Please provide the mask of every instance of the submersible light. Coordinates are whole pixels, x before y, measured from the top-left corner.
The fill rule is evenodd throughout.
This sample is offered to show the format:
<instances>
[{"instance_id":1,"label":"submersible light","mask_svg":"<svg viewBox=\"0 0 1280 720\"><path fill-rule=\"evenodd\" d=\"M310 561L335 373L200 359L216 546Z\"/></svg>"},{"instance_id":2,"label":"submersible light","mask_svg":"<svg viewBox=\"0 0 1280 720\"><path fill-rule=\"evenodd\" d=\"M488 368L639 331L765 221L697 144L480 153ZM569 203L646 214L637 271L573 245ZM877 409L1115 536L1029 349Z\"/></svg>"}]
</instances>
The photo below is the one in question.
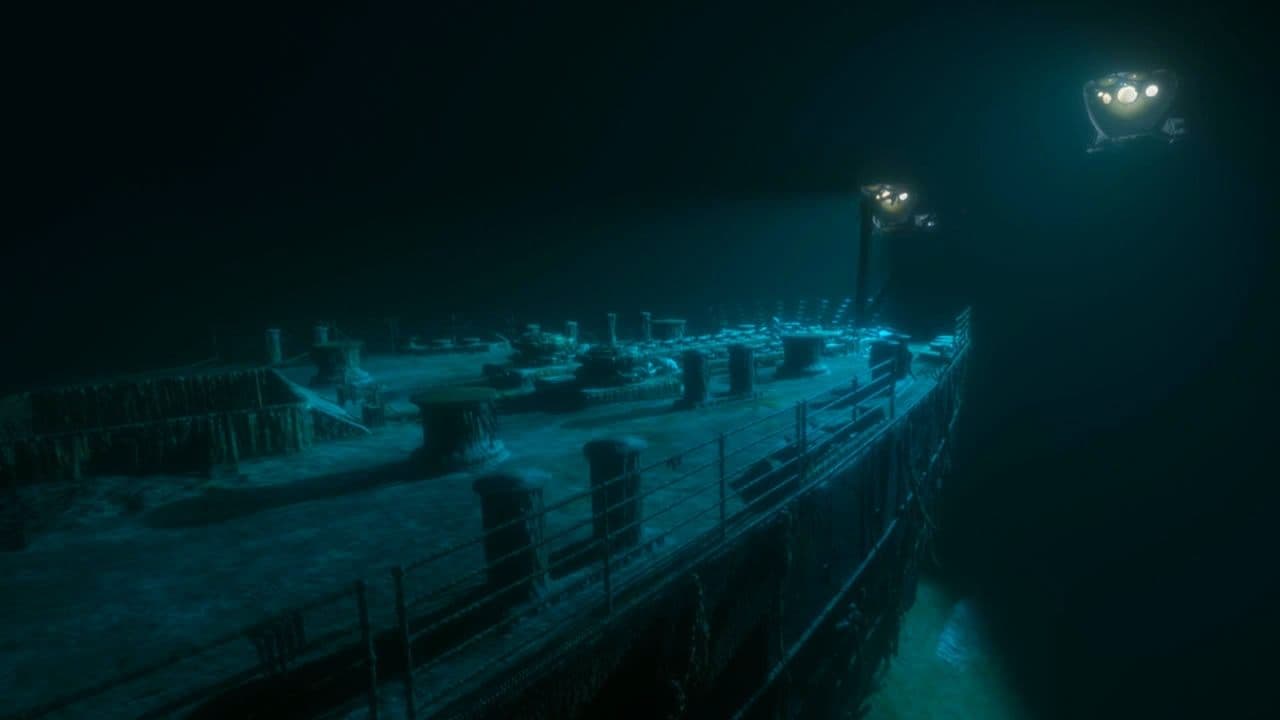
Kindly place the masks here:
<instances>
[{"instance_id":1,"label":"submersible light","mask_svg":"<svg viewBox=\"0 0 1280 720\"><path fill-rule=\"evenodd\" d=\"M933 214L923 215L916 214L917 198L914 192L900 184L878 183L862 187L862 193L866 210L870 215L870 221L873 228L883 232L891 232L913 228L923 230L931 230L937 226Z\"/></svg>"},{"instance_id":2,"label":"submersible light","mask_svg":"<svg viewBox=\"0 0 1280 720\"><path fill-rule=\"evenodd\" d=\"M1141 139L1155 139L1167 142L1174 142L1186 134L1182 118L1173 116L1178 86L1177 76L1169 70L1156 70L1144 73L1134 72L1115 73L1087 82L1084 87L1084 98L1087 114L1097 134L1089 152L1119 147L1129 141Z\"/></svg>"},{"instance_id":3,"label":"submersible light","mask_svg":"<svg viewBox=\"0 0 1280 720\"><path fill-rule=\"evenodd\" d=\"M858 256L853 293L854 298L853 315L855 326L863 327L868 320L868 308L878 301L873 297L883 293L883 289L873 290L869 268L875 263L874 258L879 257L891 247L905 247L911 245L908 239L937 231L940 225L935 214L917 212L920 197L916 189L900 184L877 183L862 186L859 197L861 217L858 238ZM903 240L888 240L887 235L907 235ZM873 253L873 247L880 247Z\"/></svg>"},{"instance_id":4,"label":"submersible light","mask_svg":"<svg viewBox=\"0 0 1280 720\"><path fill-rule=\"evenodd\" d=\"M862 190L865 197L875 200L871 204L872 219L878 227L883 229L910 222L911 211L915 204L914 199L909 192L899 185L882 183L865 186Z\"/></svg>"}]
</instances>

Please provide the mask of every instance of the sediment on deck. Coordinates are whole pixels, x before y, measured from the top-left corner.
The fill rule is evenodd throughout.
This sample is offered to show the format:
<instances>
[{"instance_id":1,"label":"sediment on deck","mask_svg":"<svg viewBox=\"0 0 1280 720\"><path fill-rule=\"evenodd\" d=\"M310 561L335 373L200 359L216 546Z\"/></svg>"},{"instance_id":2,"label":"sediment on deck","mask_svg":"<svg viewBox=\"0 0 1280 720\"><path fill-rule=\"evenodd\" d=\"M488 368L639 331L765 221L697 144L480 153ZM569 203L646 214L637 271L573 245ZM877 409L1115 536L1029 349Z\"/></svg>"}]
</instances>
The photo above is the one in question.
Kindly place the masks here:
<instances>
[{"instance_id":1,"label":"sediment on deck","mask_svg":"<svg viewBox=\"0 0 1280 720\"><path fill-rule=\"evenodd\" d=\"M812 332L799 340L814 356L773 371L749 392L734 393L734 368L726 387L722 377L677 400L619 395L620 408L592 407L566 420L546 411L517 414L483 426L483 442L505 441L512 457L489 469L508 473L526 464L551 470L557 482L545 498L545 529L529 522L527 536L544 533L546 595L537 602L510 602L513 594L485 576L497 564L485 538L471 537L447 564L420 561L398 568L393 588L377 566L370 582L345 585L324 596L280 582L270 606L287 608L242 628L199 640L163 661L99 683L38 709L37 717L75 717L71 709L112 704L111 717L179 713L191 717L401 716L407 703L421 716L448 716L458 707L508 707L526 689L564 672L572 679L575 653L590 649L596 680L578 686L573 703L555 709L590 718L623 692L607 658L616 655L616 667L644 667L642 658L661 656L650 642L668 635L661 624L694 612L692 624L716 629L715 661L700 662L679 683L686 703L719 703L728 666L754 665L753 652L783 658L766 618L775 617L785 632L796 632L789 617L815 608L806 589L793 597L780 584L774 605L761 610L741 598L758 595L751 573L774 575L769 553L781 544L790 556L815 555L830 574L842 568L824 556L837 532L822 503L859 513L861 506L831 498L812 504L834 485L878 483L841 478L870 461L887 428L898 428L957 376L963 351L908 378L892 357L874 366L872 377L861 354L822 345ZM414 474L422 428L392 423L345 445L318 444L306 455L246 464L245 471L264 485L220 488L210 495L177 500L144 516L166 528L200 527L189 511L218 500L229 515L214 517L204 544L225 536L266 541L279 536L279 520L232 522L283 504L326 497L343 483L365 490L396 484L385 496L407 528L396 543L384 520L363 529L353 545L347 516L371 519L377 501L354 493L342 503L317 503L302 524L303 507L292 507L289 517L331 540L300 543L309 553L383 548L332 580L366 573L373 563L402 559L405 545L440 549L474 533L477 504L470 486L482 469L425 479ZM627 478L596 477L595 461L583 456L584 442L620 431L645 435L653 444L631 488L617 497L608 485ZM707 371L718 362L714 337L688 349ZM869 534L856 546L839 546L840 564L875 545ZM255 562L234 572L260 578L280 563ZM431 405L432 398L409 394L416 377L405 371L403 395ZM883 489L892 507L904 496L897 480ZM605 505L634 502L617 523ZM802 589L821 579L797 570L795 586ZM497 394L470 392L469 401L491 403ZM622 641L619 628L635 628L640 640ZM822 526L829 536L805 535ZM392 498L411 498L409 510ZM228 576L241 591L251 585ZM692 611L686 594L700 597ZM158 579L142 575L139 586Z\"/></svg>"},{"instance_id":2,"label":"sediment on deck","mask_svg":"<svg viewBox=\"0 0 1280 720\"><path fill-rule=\"evenodd\" d=\"M960 357L934 388L903 415L816 458L805 481L768 512L741 517L722 542L715 533L686 549L684 561L666 562L634 578L620 594L614 614L600 610L545 640L544 648L493 672L446 703L431 704L422 716L455 718L736 717L825 717L866 697L874 674L896 647L900 617L913 603L918 565L935 528L939 494L949 466L949 440L959 408L964 358Z\"/></svg>"}]
</instances>

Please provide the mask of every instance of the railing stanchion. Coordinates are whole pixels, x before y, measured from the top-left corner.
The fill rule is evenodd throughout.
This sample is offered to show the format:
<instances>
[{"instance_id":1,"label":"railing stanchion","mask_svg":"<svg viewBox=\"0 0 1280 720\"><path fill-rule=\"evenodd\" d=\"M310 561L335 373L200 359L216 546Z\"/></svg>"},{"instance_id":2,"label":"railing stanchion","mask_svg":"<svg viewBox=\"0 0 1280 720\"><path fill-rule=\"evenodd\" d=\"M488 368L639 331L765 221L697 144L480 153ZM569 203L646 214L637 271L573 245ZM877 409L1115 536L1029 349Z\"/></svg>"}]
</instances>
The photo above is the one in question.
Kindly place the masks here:
<instances>
[{"instance_id":1,"label":"railing stanchion","mask_svg":"<svg viewBox=\"0 0 1280 720\"><path fill-rule=\"evenodd\" d=\"M406 709L406 717L410 720L416 720L416 704L413 680L413 666L411 642L409 633L404 588L404 572L402 566L395 566L392 571L395 588L395 598L400 636L403 648L403 656L405 665L404 686Z\"/></svg>"},{"instance_id":2,"label":"railing stanchion","mask_svg":"<svg viewBox=\"0 0 1280 720\"><path fill-rule=\"evenodd\" d=\"M719 514L720 536L722 543L726 537L726 437L724 433L721 433L718 438L718 465L719 487Z\"/></svg>"},{"instance_id":3,"label":"railing stanchion","mask_svg":"<svg viewBox=\"0 0 1280 720\"><path fill-rule=\"evenodd\" d=\"M597 484L588 489L557 501L552 507L559 508L587 497L601 496L603 507L597 510L593 505L593 517L554 536L563 537L571 531L588 523L599 522L593 529L593 539L590 545L570 554L575 558L585 554L590 568L589 554L596 544L602 547L602 577L606 599L605 612L611 615L615 610L615 591L612 573L612 542L615 532L620 537L620 550L624 551L635 543L626 533L640 534L640 499L649 495L638 491L638 480L646 470L658 467L657 463L649 467L627 470L627 466L637 466L635 442L629 441L622 476L610 482ZM371 625L367 583L363 581L343 585L335 592L313 601L309 608L342 600L355 592L363 656L368 666L366 676L358 682L367 683L368 716L376 720L381 716L379 681L385 682L395 674L397 665L403 662L405 717L416 720L417 708L413 656L406 598L405 578L406 566L400 565L392 568L395 607L398 624L396 629L402 646L401 656L396 657L394 649L383 651L392 653L381 661L390 663L383 666L379 679L376 630ZM689 452L707 450L713 442L717 445L717 457L694 470L652 490L660 490L683 481L695 473L701 474L716 464L718 475L719 508L706 507L681 523L679 528L718 509L720 543L727 542L727 485L728 479L727 458L730 454L727 449L727 434L737 433L766 421L770 423L757 433L763 436L753 440L745 440L735 447L734 457L766 441L770 442L763 451L765 457L770 457L774 452L772 443L788 435L785 425L785 406L727 432L721 432L679 455L664 461L674 469ZM101 695L109 690L162 671L174 662L192 658L234 641L240 642L244 631L236 631L175 658L128 672L46 703L27 712L30 716L42 716ZM793 482L798 476L802 483L792 498L807 490L807 479L819 467L828 472L824 462L814 463L809 453L808 432L809 400L800 400L795 403L794 444L786 442L785 454L794 456L775 469L779 475L785 471ZM888 416L896 419L896 374L882 374L895 360L891 359L869 367L870 387L855 379L848 397L852 398L852 416L854 423L867 419L868 410L880 407L874 399L883 398L883 392L887 391ZM970 345L970 311L966 309L956 320L954 354L951 363L943 369L948 374L939 381L946 386L935 390L950 395L942 401L951 405L947 435L958 418L959 408L963 400L963 386L958 376L962 371L960 367ZM452 545L448 548L407 566L412 570L486 541L496 532L504 532L527 519L523 516L501 525L486 529L483 534ZM468 607L457 611L446 620L438 620L430 627L419 628L419 632L430 633L511 589L503 587ZM846 396L831 399L832 388L813 397L819 402L816 412L822 413L844 402ZM844 468L870 451L866 445L855 445L847 459L841 456L835 466ZM708 526L705 519L692 538L684 538L681 545L707 538L715 529ZM620 503L608 497L612 485L625 482ZM425 596L415 600L415 607L440 596L441 588L436 588ZM451 589L477 572L464 573L444 588ZM771 471L747 483L747 487L774 475ZM777 486L763 492L762 497L786 486L787 482L777 482ZM749 458L759 455L744 455L748 472L753 465ZM712 489L703 484L697 489L698 496ZM745 509L749 510L758 504L757 498L746 503ZM524 549L539 549L550 546L544 543L537 548L527 544ZM734 470L737 477L745 471L742 466ZM662 537L672 537L673 528L663 533ZM432 657L431 668L441 661ZM878 386L877 382L888 382L887 388ZM429 699L437 699L424 689ZM489 629L497 629L498 625L492 624ZM771 512L779 507L771 504ZM395 711L392 703L388 712ZM800 465L797 471L792 465ZM545 509L540 512L545 518Z\"/></svg>"},{"instance_id":4,"label":"railing stanchion","mask_svg":"<svg viewBox=\"0 0 1280 720\"><path fill-rule=\"evenodd\" d=\"M800 400L796 406L796 446L799 459L799 471L802 481L807 475L807 416L808 400Z\"/></svg>"},{"instance_id":5,"label":"railing stanchion","mask_svg":"<svg viewBox=\"0 0 1280 720\"><path fill-rule=\"evenodd\" d=\"M613 600L611 570L611 531L609 521L611 511L606 503L606 510L602 513L603 519L603 579L603 583L606 596L606 614L613 614Z\"/></svg>"},{"instance_id":6,"label":"railing stanchion","mask_svg":"<svg viewBox=\"0 0 1280 720\"><path fill-rule=\"evenodd\" d=\"M721 432L678 455L664 461L674 470L688 453L707 450L713 442L717 444L717 458L643 493L639 491L639 477L657 464L629 472L624 468L638 466L637 450L629 444L622 477L611 482L597 485L557 501L552 507L559 508L597 493L604 498L596 533L591 545L569 554L575 558L587 553L585 562L590 566L589 555L594 545L602 545L602 577L606 599L606 613L615 613L615 592L612 574L612 540L615 532L620 538L620 556L636 543L631 534L641 536L641 507L639 501L655 492L682 482L696 473L700 475L714 464L718 467L719 508L705 507L660 536L672 537L676 529L718 510L720 543L727 542L727 456L727 434L736 434L767 421L757 433L763 436L752 440L737 441L733 455L748 460L742 468L735 462L735 477L745 481L744 472L750 474L753 468L751 457L761 458L757 454L739 455L767 441L763 457L770 458L776 451L777 438L786 436L784 406L727 432ZM368 717L377 720L381 715L379 683L391 679L400 663L404 665L404 699L406 706L405 717L415 720L417 712L415 670L406 598L405 578L406 566L400 565L392 569L395 607L398 624L396 628L402 647L402 656L396 657L394 648L382 650L390 654L380 660L390 663L383 666L379 679L376 629L372 627L369 605L369 585L362 580L346 584L294 611L301 613L313 608L340 602L344 608L347 597L355 595L362 648L352 656L363 655L368 668L358 682L367 683ZM824 458L831 457L834 469L845 469L875 451L871 443L857 444L862 439L850 432L849 437L854 437L852 450L848 455L824 454L830 440L824 430L825 424L819 426L822 436L817 457L809 455L808 430L809 400L798 400L795 407L795 444L787 442L784 455L794 455L775 469L779 475L785 471L793 482L798 475L802 482L789 497L794 498L807 491L808 477L816 472L832 472ZM886 409L890 420L896 419L896 384L901 368L890 368L901 358L892 358L867 368L870 386L860 383L857 377L853 377L853 386L848 395L841 395L832 388L812 397L819 403L816 412L822 414L851 398L853 424L877 418L867 416L870 410ZM967 352L971 344L971 309L967 308L955 318L952 356L926 394L903 409L909 414L934 393L940 393L936 400L950 418L943 439L952 437L964 397L962 374L968 362ZM232 642L241 642L245 630L232 632L176 656L126 672L27 710L23 716L41 717L100 696L108 691L153 675L166 669L176 662L188 660L211 652ZM523 516L494 527L486 528L484 533L448 547L407 566L409 570L427 565L465 549L486 542L497 532L506 532L528 518ZM473 612L478 607L509 591L509 586L489 593L481 599L428 627L417 628L419 633L429 633ZM535 546L531 544L502 556L504 561L525 550L550 552L550 540L565 536L596 519L590 517ZM151 710L148 714L158 716L182 704L201 702L209 697L206 691L195 690L178 701L169 701L165 708ZM462 574L443 588L436 588L426 595L415 599L415 607L441 596L443 590L450 589L478 573L474 571ZM684 533L694 537L681 539L681 547L708 538L715 529L708 526L708 520L701 520L694 532ZM935 487L942 482L941 470L931 484L928 473L933 466L932 460L924 475L912 479ZM330 643L347 631L343 630L315 641L313 649ZM610 490L615 483L625 483L620 500L609 498ZM747 484L746 488L764 480L777 478L771 469ZM761 498L789 486L790 482L776 482L775 486L763 492ZM239 676L250 670L246 668L235 676L226 678L227 687L241 683ZM433 657L423 671L428 672L443 660ZM785 504L784 500L766 507L771 514ZM712 490L704 484L699 484L696 496ZM500 624L492 623L477 635L500 628ZM424 687L424 696L433 701L441 700ZM748 511L759 503L752 499L743 509ZM659 513L674 508L689 498L684 498ZM885 399L888 407L879 406L875 399ZM388 712L398 715L391 701ZM330 326L335 335L343 336L337 328ZM873 434L865 426L859 433ZM877 382L887 382L887 387L877 386ZM904 471L894 464L896 474ZM459 644L458 651L467 646L465 642ZM545 509L537 514L545 519ZM611 474L615 470L609 470L601 475ZM250 631L257 631L256 623ZM843 433L843 427L835 432ZM754 527L753 521L746 526Z\"/></svg>"},{"instance_id":7,"label":"railing stanchion","mask_svg":"<svg viewBox=\"0 0 1280 720\"><path fill-rule=\"evenodd\" d=\"M802 401L797 401L795 408L795 427L794 427L796 447L798 451L802 446L802 434L803 430L802 413Z\"/></svg>"},{"instance_id":8,"label":"railing stanchion","mask_svg":"<svg viewBox=\"0 0 1280 720\"><path fill-rule=\"evenodd\" d=\"M367 601L366 583L362 580L358 580L355 585L361 632L362 642L368 667L368 693L369 715L370 720L378 720L377 661L369 617Z\"/></svg>"},{"instance_id":9,"label":"railing stanchion","mask_svg":"<svg viewBox=\"0 0 1280 720\"><path fill-rule=\"evenodd\" d=\"M804 444L803 447L804 457L803 464L806 479L808 475L809 454L808 453L809 448L808 437L809 424L808 426L809 403L808 400L802 401L803 439Z\"/></svg>"}]
</instances>

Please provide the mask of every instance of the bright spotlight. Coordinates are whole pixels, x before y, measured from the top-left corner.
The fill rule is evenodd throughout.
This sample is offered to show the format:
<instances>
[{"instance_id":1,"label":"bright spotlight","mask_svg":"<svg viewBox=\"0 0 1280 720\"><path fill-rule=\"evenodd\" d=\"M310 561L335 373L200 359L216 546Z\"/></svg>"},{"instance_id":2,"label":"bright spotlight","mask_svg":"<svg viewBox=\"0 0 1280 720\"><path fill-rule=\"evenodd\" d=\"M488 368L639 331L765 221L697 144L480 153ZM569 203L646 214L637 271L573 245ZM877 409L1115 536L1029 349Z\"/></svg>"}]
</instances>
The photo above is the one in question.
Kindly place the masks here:
<instances>
[{"instance_id":1,"label":"bright spotlight","mask_svg":"<svg viewBox=\"0 0 1280 720\"><path fill-rule=\"evenodd\" d=\"M871 215L871 224L877 230L889 233L914 227L925 228L918 220L919 216L915 214L917 201L915 193L908 191L903 185L882 183L863 186L862 192L867 210Z\"/></svg>"},{"instance_id":2,"label":"bright spotlight","mask_svg":"<svg viewBox=\"0 0 1280 720\"><path fill-rule=\"evenodd\" d=\"M1118 147L1130 141L1142 138L1174 142L1186 134L1182 118L1172 116L1178 87L1178 80L1175 74L1164 69L1150 72L1130 72L1114 73L1086 83L1084 87L1084 97L1087 114L1097 134L1088 151L1092 152Z\"/></svg>"}]
</instances>

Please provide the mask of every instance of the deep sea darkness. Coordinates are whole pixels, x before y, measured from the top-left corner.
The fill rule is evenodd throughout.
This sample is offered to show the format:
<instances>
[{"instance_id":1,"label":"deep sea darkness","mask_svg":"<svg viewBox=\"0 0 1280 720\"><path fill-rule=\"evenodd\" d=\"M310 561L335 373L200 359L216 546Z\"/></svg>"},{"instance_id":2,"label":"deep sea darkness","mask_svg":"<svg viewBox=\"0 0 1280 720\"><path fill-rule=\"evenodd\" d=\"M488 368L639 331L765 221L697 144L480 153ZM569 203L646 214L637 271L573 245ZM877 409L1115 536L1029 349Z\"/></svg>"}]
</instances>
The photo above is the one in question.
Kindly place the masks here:
<instances>
[{"instance_id":1,"label":"deep sea darkness","mask_svg":"<svg viewBox=\"0 0 1280 720\"><path fill-rule=\"evenodd\" d=\"M437 0L411 11L168 5L20 11L7 88L13 213L0 254L4 389L200 360L245 338L255 353L262 328L278 324L300 334L318 317L353 326L392 315L436 327L454 313L558 322L616 311L849 294L857 228L854 188L869 179L904 178L924 189L939 208L951 257L936 273L973 300L976 351L942 547L945 584L977 598L1024 704L1039 717L1272 717L1277 639L1276 344L1274 157L1266 134L1277 81L1262 57L1263 26L1220 2L1190 10L1094 3L1004 11L833 1L766 8L744 3L472 3ZM1091 157L1079 88L1088 77L1127 67L1172 67L1182 75L1192 140L1167 151Z\"/></svg>"}]
</instances>

